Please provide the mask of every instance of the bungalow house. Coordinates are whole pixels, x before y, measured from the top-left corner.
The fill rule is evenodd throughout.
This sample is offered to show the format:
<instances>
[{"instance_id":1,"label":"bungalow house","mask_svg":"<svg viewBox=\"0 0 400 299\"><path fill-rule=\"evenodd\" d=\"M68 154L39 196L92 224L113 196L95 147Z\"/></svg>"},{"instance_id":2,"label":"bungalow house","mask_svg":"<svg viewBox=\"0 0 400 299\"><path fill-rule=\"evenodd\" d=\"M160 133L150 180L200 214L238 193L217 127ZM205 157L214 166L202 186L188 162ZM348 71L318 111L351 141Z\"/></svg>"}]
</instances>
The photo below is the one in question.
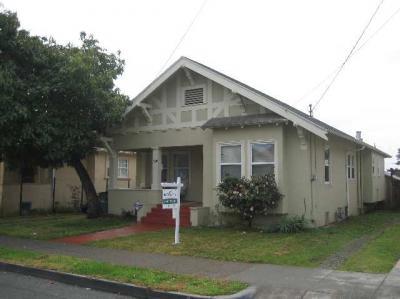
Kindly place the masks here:
<instances>
[{"instance_id":1,"label":"bungalow house","mask_svg":"<svg viewBox=\"0 0 400 299\"><path fill-rule=\"evenodd\" d=\"M76 173L75 169L66 165L54 170L46 168L32 167L28 167L22 170L22 174L19 170L12 170L0 163L0 216L14 215L19 213L19 208L20 196L22 196L22 201L29 209L42 211L51 210L53 205L53 194L54 196L54 204L58 210L76 210L80 208L80 204L86 202L79 177ZM104 192L107 188L109 159L107 151L102 148L96 148L96 150L86 158L83 162L95 186L97 192ZM136 168L135 153L129 152L120 152L117 158L118 162L117 187L122 188L128 188L135 186ZM22 180L22 193L21 190L21 178Z\"/></svg>"},{"instance_id":2,"label":"bungalow house","mask_svg":"<svg viewBox=\"0 0 400 299\"><path fill-rule=\"evenodd\" d=\"M317 226L325 225L351 215L360 215L366 205L384 200L385 196L384 159L391 156L364 142L360 135L353 137L280 101L198 62L182 57L172 65L139 94L134 99L131 106L127 109L122 126L110 132L105 142L110 153L109 212L116 214L132 207L136 201L144 204L138 215L139 221L168 223L159 206L161 199L161 182L174 180L180 175L184 184L182 199L184 203L188 225L205 225L221 221L218 205L216 186L226 176L247 177L269 173L275 173L277 183L284 197L274 214L303 215ZM131 151L137 153L136 184L133 189L121 189L116 186L117 171L116 151Z\"/></svg>"}]
</instances>

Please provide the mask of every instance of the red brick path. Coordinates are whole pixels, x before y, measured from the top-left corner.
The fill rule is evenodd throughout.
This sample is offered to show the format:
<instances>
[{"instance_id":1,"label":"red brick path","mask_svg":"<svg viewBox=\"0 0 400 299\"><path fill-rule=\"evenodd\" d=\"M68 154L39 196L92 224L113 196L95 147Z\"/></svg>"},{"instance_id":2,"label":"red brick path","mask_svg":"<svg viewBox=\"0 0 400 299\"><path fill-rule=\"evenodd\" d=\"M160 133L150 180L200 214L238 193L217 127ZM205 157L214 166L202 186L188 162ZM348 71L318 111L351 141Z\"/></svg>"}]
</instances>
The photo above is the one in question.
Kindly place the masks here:
<instances>
[{"instance_id":1,"label":"red brick path","mask_svg":"<svg viewBox=\"0 0 400 299\"><path fill-rule=\"evenodd\" d=\"M161 224L144 224L140 223L124 227L103 231L85 234L76 236L66 237L58 239L53 240L54 242L76 244L83 244L98 240L109 239L140 233L144 232L157 231L161 230L166 228L166 226Z\"/></svg>"}]
</instances>

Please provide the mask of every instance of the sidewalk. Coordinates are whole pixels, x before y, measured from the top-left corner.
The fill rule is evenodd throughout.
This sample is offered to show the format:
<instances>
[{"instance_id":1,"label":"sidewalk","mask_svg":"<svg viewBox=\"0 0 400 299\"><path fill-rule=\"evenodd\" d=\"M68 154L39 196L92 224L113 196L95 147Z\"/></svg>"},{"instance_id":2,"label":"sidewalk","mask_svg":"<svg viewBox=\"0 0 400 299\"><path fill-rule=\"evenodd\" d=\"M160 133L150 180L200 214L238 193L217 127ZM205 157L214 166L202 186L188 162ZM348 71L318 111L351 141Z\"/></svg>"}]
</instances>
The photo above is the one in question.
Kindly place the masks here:
<instances>
[{"instance_id":1,"label":"sidewalk","mask_svg":"<svg viewBox=\"0 0 400 299\"><path fill-rule=\"evenodd\" d=\"M27 249L45 253L67 255L117 264L157 269L170 272L244 281L256 286L258 290L257 298L400 298L400 263L388 274L371 274L346 272L331 270L260 264L256 264L233 262L223 262L200 258L176 256L161 254L138 253L121 250L89 247L85 246L44 241L40 241L0 236L0 246L18 249Z\"/></svg>"}]
</instances>

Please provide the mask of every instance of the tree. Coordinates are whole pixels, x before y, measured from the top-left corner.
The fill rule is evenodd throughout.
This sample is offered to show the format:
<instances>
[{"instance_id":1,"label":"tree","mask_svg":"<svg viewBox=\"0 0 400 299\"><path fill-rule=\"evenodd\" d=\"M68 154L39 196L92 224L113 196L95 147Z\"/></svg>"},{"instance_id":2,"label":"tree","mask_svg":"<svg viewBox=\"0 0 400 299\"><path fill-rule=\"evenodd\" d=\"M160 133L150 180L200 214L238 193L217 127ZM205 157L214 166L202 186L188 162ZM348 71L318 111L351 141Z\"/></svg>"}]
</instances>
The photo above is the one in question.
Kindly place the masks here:
<instances>
[{"instance_id":1,"label":"tree","mask_svg":"<svg viewBox=\"0 0 400 299\"><path fill-rule=\"evenodd\" d=\"M254 176L249 179L244 177L243 178L227 177L217 187L219 199L222 205L232 210L240 215L242 219L248 222L250 228L256 215L265 215L273 209L276 208L283 196L279 191L275 181L275 177L272 173L264 176Z\"/></svg>"},{"instance_id":2,"label":"tree","mask_svg":"<svg viewBox=\"0 0 400 299\"><path fill-rule=\"evenodd\" d=\"M88 217L97 217L100 212L100 205L94 185L81 160L91 153L99 141L99 137L105 134L107 129L118 124L129 101L128 97L120 93L114 84L115 79L123 72L124 63L119 54L109 53L98 45L98 40L81 32L81 46L59 45L52 39L30 35L27 31L19 29L17 14L4 10L0 14L0 148L1 158L11 165L21 168L26 164L44 167L58 167L66 163L74 167L80 179L88 201Z\"/></svg>"}]
</instances>

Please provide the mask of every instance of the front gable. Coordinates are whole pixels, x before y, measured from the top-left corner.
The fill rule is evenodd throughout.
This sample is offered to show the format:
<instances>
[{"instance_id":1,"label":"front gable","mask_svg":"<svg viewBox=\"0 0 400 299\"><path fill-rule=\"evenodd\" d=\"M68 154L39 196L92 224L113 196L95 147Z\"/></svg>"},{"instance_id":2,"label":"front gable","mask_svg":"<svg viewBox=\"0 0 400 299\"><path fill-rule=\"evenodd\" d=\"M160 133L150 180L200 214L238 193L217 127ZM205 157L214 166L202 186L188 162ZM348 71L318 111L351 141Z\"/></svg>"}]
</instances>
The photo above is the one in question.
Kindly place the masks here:
<instances>
[{"instance_id":1,"label":"front gable","mask_svg":"<svg viewBox=\"0 0 400 299\"><path fill-rule=\"evenodd\" d=\"M208 119L218 116L244 115L254 113L274 113L292 122L294 126L305 129L327 141L327 129L312 120L305 114L281 102L215 70L185 57L181 57L158 77L135 98L132 104L125 113L126 118L123 131L136 131L188 127L198 127ZM204 102L201 108L188 107L182 103L182 91L187 85L195 87L199 84L204 86ZM220 87L222 95L214 96ZM169 103L166 109L163 103ZM176 96L167 96L167 94Z\"/></svg>"},{"instance_id":2,"label":"front gable","mask_svg":"<svg viewBox=\"0 0 400 299\"><path fill-rule=\"evenodd\" d=\"M130 131L138 131L161 130L194 127L200 127L207 121L213 118L221 117L241 116L263 114L274 114L272 111L233 91L221 85L214 81L191 70L180 68L164 82L138 104L131 112L126 115L125 124L126 129Z\"/></svg>"}]
</instances>

